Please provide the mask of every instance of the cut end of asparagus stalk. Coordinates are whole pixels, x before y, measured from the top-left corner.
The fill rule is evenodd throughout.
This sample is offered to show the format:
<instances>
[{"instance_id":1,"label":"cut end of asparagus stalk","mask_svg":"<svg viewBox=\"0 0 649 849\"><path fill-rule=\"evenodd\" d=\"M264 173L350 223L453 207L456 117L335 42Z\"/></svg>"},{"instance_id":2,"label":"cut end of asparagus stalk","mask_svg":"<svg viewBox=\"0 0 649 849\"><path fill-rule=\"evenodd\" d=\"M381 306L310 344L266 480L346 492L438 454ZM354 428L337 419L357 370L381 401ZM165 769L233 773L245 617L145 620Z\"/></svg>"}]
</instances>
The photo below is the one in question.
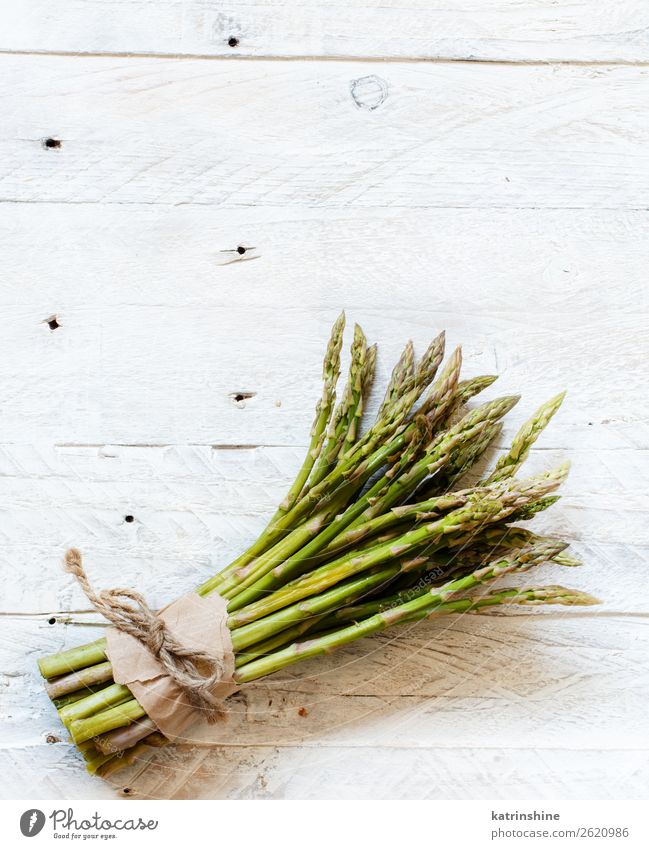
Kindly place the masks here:
<instances>
[{"instance_id":1,"label":"cut end of asparagus stalk","mask_svg":"<svg viewBox=\"0 0 649 849\"><path fill-rule=\"evenodd\" d=\"M39 658L38 664L41 675L45 678L50 679L65 675L69 673L84 669L89 666L106 661L106 639L101 639L87 645L73 648L69 650Z\"/></svg>"}]
</instances>

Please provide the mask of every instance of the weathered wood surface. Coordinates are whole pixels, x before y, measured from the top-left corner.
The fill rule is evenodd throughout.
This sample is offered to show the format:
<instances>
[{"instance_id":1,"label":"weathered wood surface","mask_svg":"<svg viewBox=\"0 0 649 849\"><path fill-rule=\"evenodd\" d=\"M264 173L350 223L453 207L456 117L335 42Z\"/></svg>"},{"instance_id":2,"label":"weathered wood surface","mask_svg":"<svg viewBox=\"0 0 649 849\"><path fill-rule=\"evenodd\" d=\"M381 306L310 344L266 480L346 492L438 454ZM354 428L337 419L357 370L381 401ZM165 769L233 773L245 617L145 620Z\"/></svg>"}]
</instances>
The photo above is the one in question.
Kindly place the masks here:
<instances>
[{"instance_id":1,"label":"weathered wood surface","mask_svg":"<svg viewBox=\"0 0 649 849\"><path fill-rule=\"evenodd\" d=\"M648 212L516 210L286 210L94 205L0 204L0 234L4 273L0 278L4 330L0 335L0 374L4 397L0 410L2 441L67 445L91 444L304 446L318 395L323 342L341 306L380 344L377 383L383 386L405 340L411 336L420 350L441 328L447 328L449 345L464 344L466 374L499 373L493 392L523 391L518 421L535 405L564 387L570 390L559 420L543 437L546 447L611 451L649 448L648 407L642 364L648 346L646 269L649 265ZM256 247L256 259L233 262L238 244ZM622 481L633 472L633 462L621 467L601 455ZM61 326L52 332L45 320L55 314ZM238 393L255 393L249 400L235 401Z\"/></svg>"},{"instance_id":2,"label":"weathered wood surface","mask_svg":"<svg viewBox=\"0 0 649 849\"><path fill-rule=\"evenodd\" d=\"M1 332L0 337L0 712L0 794L28 798L108 798L124 794L162 798L644 798L647 793L647 589L649 438L646 386L649 241L649 70L631 63L648 61L643 4L512 2L415 7L406 3L338 7L240 3L226 14L216 3L118 3L30 1L0 9L3 132L0 141ZM83 547L91 576L101 587L132 582L160 605L217 569L252 539L286 487L306 442L326 330L342 306L380 345L378 381L382 386L405 338L420 348L443 326L451 344L464 343L466 372L502 375L489 393L524 391L501 444L534 406L564 386L570 394L529 464L537 469L570 456L575 464L562 501L538 521L541 529L568 537L586 565L578 571L544 567L538 579L575 585L603 597L601 609L459 617L386 634L246 689L233 700L221 747L161 752L108 784L89 777L62 735L34 668L38 655L96 637L98 618L58 564L68 544ZM255 57L487 58L496 64L359 61L267 61ZM149 56L45 56L36 53L141 54ZM251 57L254 61L191 59L191 55ZM575 65L504 64L561 59Z\"/></svg>"},{"instance_id":3,"label":"weathered wood surface","mask_svg":"<svg viewBox=\"0 0 649 849\"><path fill-rule=\"evenodd\" d=\"M647 61L649 57L649 11L640 0L612 3L601 0L578 0L570 3L542 0L521 3L516 0L447 0L443 3L415 3L410 0L353 0L344 4L302 2L298 0L243 0L225 5L204 0L113 0L99 4L90 0L59 0L55 5L47 0L8 0L0 5L0 49L47 52L151 54L179 56L198 55L217 57L349 57L529 61Z\"/></svg>"},{"instance_id":4,"label":"weathered wood surface","mask_svg":"<svg viewBox=\"0 0 649 849\"><path fill-rule=\"evenodd\" d=\"M286 210L320 207L342 210L461 207L646 209L649 187L646 152L649 141L649 67L623 66L463 64L240 61L179 60L147 58L0 55L0 71L5 81L5 131L0 142L0 198L13 201L124 204L205 204L222 208L269 207ZM43 148L45 136L62 142L59 148Z\"/></svg>"},{"instance_id":5,"label":"weathered wood surface","mask_svg":"<svg viewBox=\"0 0 649 849\"><path fill-rule=\"evenodd\" d=\"M159 607L231 561L259 533L272 506L280 501L287 484L285 469L296 467L299 453L291 449L256 448L231 451L192 446L159 448L107 446L45 449L33 446L3 446L0 455L0 500L6 520L0 534L4 554L0 569L4 609L12 613L57 615L67 610L86 611L89 605L73 580L60 572L60 560L66 546L76 545L86 552L88 570L104 586L121 585L125 576ZM605 599L607 612L649 613L649 599L636 589L646 582L649 529L639 520L647 498L646 467L637 468L637 451L565 451L543 449L527 464L530 472L557 465L571 452L575 464L560 504L534 522L536 528L572 539L575 554L586 561L586 569L567 572L554 568L537 571L533 580L568 581ZM611 474L613 465L629 471L628 476ZM636 485L634 492L626 491L633 480Z\"/></svg>"},{"instance_id":6,"label":"weathered wood surface","mask_svg":"<svg viewBox=\"0 0 649 849\"><path fill-rule=\"evenodd\" d=\"M263 797L317 798L474 797L525 798L525 792L544 797L642 798L647 776L646 678L641 674L646 662L646 618L626 615L596 616L565 611L557 615L473 616L446 618L361 642L337 655L297 667L263 683L250 685L232 699L221 746L158 753L155 766L138 765L115 777L111 792L160 798ZM79 756L61 738L61 731L32 666L39 653L98 636L94 628L50 625L45 617L25 617L1 621L4 677L12 695L12 714L0 737L1 764L12 776L11 792L31 799L37 792L81 798L110 795L106 785L84 774Z\"/></svg>"}]
</instances>

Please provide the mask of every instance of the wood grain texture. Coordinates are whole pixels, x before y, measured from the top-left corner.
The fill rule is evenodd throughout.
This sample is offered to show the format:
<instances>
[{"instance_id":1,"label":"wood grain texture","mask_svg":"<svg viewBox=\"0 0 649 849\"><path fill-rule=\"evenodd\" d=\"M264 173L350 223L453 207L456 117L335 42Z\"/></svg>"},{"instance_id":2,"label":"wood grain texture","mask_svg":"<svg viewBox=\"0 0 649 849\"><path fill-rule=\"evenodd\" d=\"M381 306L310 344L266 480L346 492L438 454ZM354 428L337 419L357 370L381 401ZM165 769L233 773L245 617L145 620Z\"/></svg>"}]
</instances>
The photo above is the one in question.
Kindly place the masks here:
<instances>
[{"instance_id":1,"label":"wood grain texture","mask_svg":"<svg viewBox=\"0 0 649 849\"><path fill-rule=\"evenodd\" d=\"M647 213L636 211L472 210L391 211L238 209L222 213L203 206L35 204L1 204L6 269L0 288L5 310L0 365L6 400L0 411L4 442L0 447L0 579L5 588L0 625L0 695L7 720L0 734L0 758L23 794L102 798L122 794L161 798L408 798L642 796L647 780L645 751L646 635L647 503L649 452L641 365L647 353L646 307ZM463 618L379 638L252 688L233 701L222 747L158 753L152 767L143 762L108 785L83 774L77 757L62 738L33 666L37 655L93 638L97 618L59 564L66 545L82 546L91 576L102 587L131 581L160 605L222 566L252 539L287 487L304 447L327 327L342 304L380 344L378 384L382 386L404 340L413 337L419 349L443 326L451 344L464 341L467 374L496 371L502 375L489 394L524 389L524 400L512 413L502 444L535 405L565 385L571 393L528 463L531 471L571 457L575 465L562 502L537 521L539 529L564 535L586 565L576 572L546 566L533 579L579 586L604 598L600 610ZM235 252L238 244L254 247L252 260ZM61 325L53 331L42 320L55 313ZM232 399L238 391L256 393L244 402Z\"/></svg>"},{"instance_id":2,"label":"wood grain texture","mask_svg":"<svg viewBox=\"0 0 649 849\"><path fill-rule=\"evenodd\" d=\"M60 564L65 548L73 544L86 552L88 572L104 588L123 584L124 576L143 591L152 605L161 606L225 566L253 540L289 485L288 471L300 464L297 450L261 448L230 451L193 446L131 447L106 445L99 448L4 446L0 449L0 500L6 520L0 532L3 554L0 564L4 611L14 614L45 614L45 618L71 611L87 610L89 604L73 580L61 573ZM570 571L547 567L534 573L533 582L570 583L604 598L606 612L649 612L647 597L636 589L645 582L649 536L643 517L649 486L649 464L635 451L599 452L591 449L575 452L544 449L528 463L529 473L552 467L571 453L575 464L560 504L534 522L538 530L561 535L573 544L574 553L585 560L584 570ZM620 469L620 475L610 473L613 465ZM25 580L12 581L17 574Z\"/></svg>"},{"instance_id":3,"label":"wood grain texture","mask_svg":"<svg viewBox=\"0 0 649 849\"><path fill-rule=\"evenodd\" d=\"M8 50L97 53L200 55L219 57L292 57L296 56L543 61L645 61L649 60L648 17L647 5L637 0L613 4L600 0L583 0L559 4L550 0L532 0L523 4L514 0L448 0L443 3L414 3L410 0L353 0L342 5L291 0L242 0L226 4L196 0L179 3L168 0L112 0L99 6L91 0L60 0L54 5L44 0L23 0L19 3L5 2L0 8L0 48Z\"/></svg>"},{"instance_id":4,"label":"wood grain texture","mask_svg":"<svg viewBox=\"0 0 649 849\"><path fill-rule=\"evenodd\" d=\"M520 66L463 64L317 62L227 61L15 56L0 57L6 119L0 146L0 198L7 200L115 204L202 204L223 208L251 207L352 209L469 207L646 209L649 192L649 67ZM359 81L374 74L386 85L382 103L374 109L360 108L358 100L370 96ZM46 136L62 141L59 148L44 148Z\"/></svg>"},{"instance_id":5,"label":"wood grain texture","mask_svg":"<svg viewBox=\"0 0 649 849\"><path fill-rule=\"evenodd\" d=\"M561 429L550 428L543 442L548 448L607 450L649 448L648 407L642 368L648 350L646 268L649 263L648 213L481 210L373 211L238 210L220 213L203 207L93 206L0 204L1 246L5 270L0 280L4 319L0 342L0 374L4 395L0 416L3 442L42 442L59 445L304 445L319 390L320 363L330 324L343 306L379 346L377 385L382 386L404 343L411 336L420 351L442 327L448 331L448 345L464 344L466 374L499 373L493 392L524 391L521 415L564 387L570 392L561 414ZM256 246L257 259L232 262L230 252L239 244ZM52 332L44 320L56 313L61 326ZM255 393L248 401L233 400L238 392Z\"/></svg>"},{"instance_id":6,"label":"wood grain texture","mask_svg":"<svg viewBox=\"0 0 649 849\"><path fill-rule=\"evenodd\" d=\"M461 798L476 792L475 773L481 774L481 798L578 797L586 791L598 798L641 798L647 780L646 752L638 742L647 736L644 680L637 672L644 667L646 619L611 616L606 622L587 615L566 613L558 616L469 616L448 618L385 634L246 688L231 700L221 745L156 753L155 767L143 762L118 776L112 785L117 795L126 785L134 796L162 798L392 798L406 794L410 798ZM64 742L33 665L39 653L95 637L96 630L76 624L62 632L42 619L0 619L3 683L16 697L0 738L0 763L20 766L12 791L25 794L56 786L56 796L102 798L108 786L83 774L79 756ZM35 777L34 764L43 772Z\"/></svg>"},{"instance_id":7,"label":"wood grain texture","mask_svg":"<svg viewBox=\"0 0 649 849\"><path fill-rule=\"evenodd\" d=\"M598 0L423 4L362 2L340 5L240 2L225 9L211 2L25 0L0 7L0 86L4 115L0 155L0 387L0 775L0 795L30 798L141 798L645 798L649 789L647 711L649 412L646 394L649 141L648 11L635 0L612 7ZM232 699L220 746L162 751L108 783L89 777L63 735L34 666L37 656L93 639L104 631L59 562L68 544L84 548L90 577L101 587L135 583L153 604L163 604L227 562L254 537L285 490L305 446L327 330L342 306L380 344L377 383L381 386L407 337L420 349L443 327L451 345L463 342L466 374L500 373L489 394L523 390L501 444L538 403L565 386L570 395L528 463L534 471L571 456L574 464L562 501L535 523L539 529L564 536L586 565L573 571L546 566L531 578L581 587L603 598L601 608L453 617L387 633L248 687ZM412 61L456 58L495 60L495 64Z\"/></svg>"}]
</instances>

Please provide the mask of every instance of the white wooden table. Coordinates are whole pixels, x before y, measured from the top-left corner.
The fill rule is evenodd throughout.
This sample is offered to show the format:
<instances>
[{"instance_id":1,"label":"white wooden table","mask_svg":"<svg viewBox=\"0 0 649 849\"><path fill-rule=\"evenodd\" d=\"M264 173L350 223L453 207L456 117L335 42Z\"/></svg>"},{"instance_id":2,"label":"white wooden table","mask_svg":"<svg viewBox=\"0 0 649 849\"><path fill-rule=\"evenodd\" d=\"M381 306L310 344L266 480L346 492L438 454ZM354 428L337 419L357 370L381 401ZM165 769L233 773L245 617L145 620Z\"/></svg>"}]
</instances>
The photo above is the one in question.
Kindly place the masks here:
<instances>
[{"instance_id":1,"label":"white wooden table","mask_svg":"<svg viewBox=\"0 0 649 849\"><path fill-rule=\"evenodd\" d=\"M4 0L0 7L1 151L0 522L2 595L0 621L0 773L5 797L109 798L124 795L161 798L640 798L648 793L648 583L647 272L649 265L649 8L645 2L469 0L323 3L114 0ZM560 504L539 518L540 528L568 536L586 565L579 571L544 570L544 579L585 588L605 600L599 609L464 617L387 634L247 689L235 697L220 747L167 752L107 783L89 776L63 736L34 667L37 656L96 637L98 617L58 564L68 544L83 548L93 580L105 587L132 583L161 605L225 563L251 540L283 493L304 449L328 327L342 306L379 344L379 385L408 336L421 347L444 326L451 344L462 342L469 375L496 370L502 377L494 389L524 391L504 439L545 397L566 386L569 399L538 445L530 469L570 456L574 469Z\"/></svg>"}]
</instances>

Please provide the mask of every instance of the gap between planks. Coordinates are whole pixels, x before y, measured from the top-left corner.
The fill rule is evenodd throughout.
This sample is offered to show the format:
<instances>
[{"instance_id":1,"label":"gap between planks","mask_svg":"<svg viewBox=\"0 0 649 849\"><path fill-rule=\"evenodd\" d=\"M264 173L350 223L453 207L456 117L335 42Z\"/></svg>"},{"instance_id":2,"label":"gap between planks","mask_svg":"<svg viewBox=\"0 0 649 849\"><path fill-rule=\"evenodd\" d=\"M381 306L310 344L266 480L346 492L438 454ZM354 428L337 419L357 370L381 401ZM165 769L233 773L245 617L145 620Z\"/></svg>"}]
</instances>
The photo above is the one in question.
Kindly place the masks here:
<instances>
[{"instance_id":1,"label":"gap between planks","mask_svg":"<svg viewBox=\"0 0 649 849\"><path fill-rule=\"evenodd\" d=\"M259 53L251 54L237 53L227 54L189 53L185 54L157 52L125 52L68 51L4 49L0 47L0 55L88 58L123 58L172 60L247 61L304 62L312 61L323 62L345 62L393 64L419 63L448 65L467 64L495 64L519 66L544 66L567 65L580 67L601 66L618 66L649 67L649 60L607 59L573 60L567 59L533 59L481 58L442 56L431 57L424 54L407 56L381 56L346 54L318 54L286 55Z\"/></svg>"},{"instance_id":2,"label":"gap between planks","mask_svg":"<svg viewBox=\"0 0 649 849\"><path fill-rule=\"evenodd\" d=\"M555 619L559 620L589 618L605 618L614 619L618 618L631 619L649 619L649 612L639 611L609 610L587 610L575 611L569 610L556 613L546 612L516 612L516 618L532 618L543 616L544 620ZM0 617L4 618L21 620L32 619L38 621L42 618L53 617L68 617L78 615L90 615L96 612L91 609L86 610L28 612L12 611L0 611ZM109 627L109 623L102 621L90 622L67 619L56 623L64 626L83 627ZM469 614L473 617L478 617L484 620L508 618L512 614L508 612L499 612L483 613L477 612Z\"/></svg>"},{"instance_id":3,"label":"gap between planks","mask_svg":"<svg viewBox=\"0 0 649 849\"><path fill-rule=\"evenodd\" d=\"M226 741L215 743L193 741L190 745L193 750L204 752L215 750L240 750L263 749L291 751L307 749L314 750L325 749L330 750L358 750L367 749L376 750L425 752L444 751L528 751L520 745L489 745L475 744L445 745L441 742L430 744L411 744L400 742L392 744L383 742L359 742L347 741L343 744L334 741L330 742L323 738L316 741L303 740L298 742L275 740L267 742L257 740L253 743ZM572 746L567 743L561 745L561 751L609 753L614 752L649 752L649 747L639 747L633 744L627 746L615 745L609 749L602 746ZM27 748L36 751L53 746L60 746L68 748L72 745L63 740L52 743L43 740L38 742L11 747L4 746L0 747L0 753L24 752ZM532 751L556 751L558 747L549 743L545 745L535 745ZM414 699L420 697L414 696L397 696L390 699ZM341 698L354 698L354 694L342 694ZM430 701L428 696L421 701ZM181 746L189 744L177 744Z\"/></svg>"},{"instance_id":4,"label":"gap between planks","mask_svg":"<svg viewBox=\"0 0 649 849\"><path fill-rule=\"evenodd\" d=\"M501 204L491 201L487 204L471 203L456 204L448 203L388 203L365 208L373 212L381 211L388 212L405 209L409 211L430 210L469 210L519 212L608 212L618 214L622 212L647 212L647 203L630 204L623 207L593 206L587 204L571 206L531 205L515 205ZM220 210L222 205L213 201L148 201L144 200L122 201L107 200L29 199L0 198L0 205L45 206L74 206L109 207L113 206L173 208L182 207L205 207ZM257 202L231 204L229 211L257 210L259 206ZM321 212L324 208L321 204L299 203L299 211ZM226 264L237 266L239 261ZM284 214L287 208L280 208ZM264 209L276 209L271 206ZM34 141L30 137L26 141Z\"/></svg>"}]
</instances>

